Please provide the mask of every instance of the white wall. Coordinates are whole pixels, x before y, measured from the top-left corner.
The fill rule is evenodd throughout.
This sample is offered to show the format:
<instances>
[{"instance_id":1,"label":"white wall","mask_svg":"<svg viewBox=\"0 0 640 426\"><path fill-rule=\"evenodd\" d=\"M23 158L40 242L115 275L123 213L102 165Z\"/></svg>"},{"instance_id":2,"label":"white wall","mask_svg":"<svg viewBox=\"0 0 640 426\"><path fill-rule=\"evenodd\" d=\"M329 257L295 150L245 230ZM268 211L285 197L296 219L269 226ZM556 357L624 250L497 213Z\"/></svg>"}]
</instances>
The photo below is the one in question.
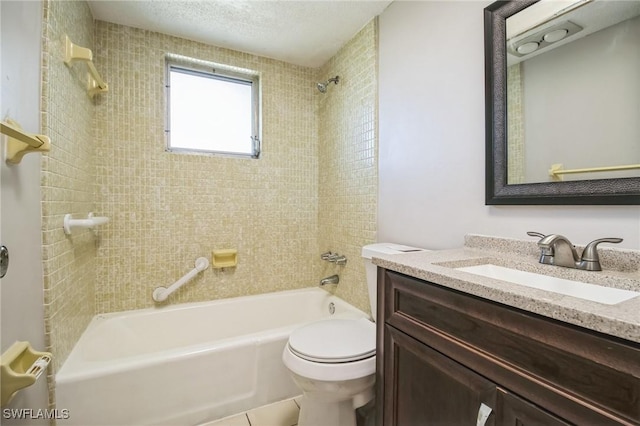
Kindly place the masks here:
<instances>
[{"instance_id":1,"label":"white wall","mask_svg":"<svg viewBox=\"0 0 640 426\"><path fill-rule=\"evenodd\" d=\"M19 165L7 166L3 154L0 163L1 204L0 241L10 250L10 266L6 276L0 282L1 324L1 347L2 353L17 340L29 340L37 351L45 349L43 315L43 278L41 250L40 166L41 154L27 154ZM0 119L13 118L28 132L40 133L40 67L42 3L38 1L30 2L1 1L0 6L1 23L0 68L1 89L0 106ZM48 407L46 378L42 375L36 384L18 393L7 408L22 408L43 409ZM5 419L3 414L1 424L48 424L47 420L17 420ZM1 148L4 153L4 141Z\"/></svg>"},{"instance_id":2,"label":"white wall","mask_svg":"<svg viewBox=\"0 0 640 426\"><path fill-rule=\"evenodd\" d=\"M598 237L615 236L626 239L616 247L640 249L640 206L484 206L484 73L483 10L491 1L396 1L390 5L380 17L379 48L379 98L380 108L378 241L386 240L432 248L449 248L462 246L464 234L473 233L527 239L526 231L533 230L545 233L561 233L577 244L583 244Z\"/></svg>"},{"instance_id":3,"label":"white wall","mask_svg":"<svg viewBox=\"0 0 640 426\"><path fill-rule=\"evenodd\" d=\"M525 182L550 182L548 171L552 164L561 163L567 169L635 164L640 164L640 79L638 75L640 68L640 51L637 44L640 39L640 17L636 17L567 44L522 62L523 103L526 155ZM592 174L593 178L606 178L640 176L640 171L635 171ZM586 179L587 175L564 175L565 180Z\"/></svg>"}]
</instances>

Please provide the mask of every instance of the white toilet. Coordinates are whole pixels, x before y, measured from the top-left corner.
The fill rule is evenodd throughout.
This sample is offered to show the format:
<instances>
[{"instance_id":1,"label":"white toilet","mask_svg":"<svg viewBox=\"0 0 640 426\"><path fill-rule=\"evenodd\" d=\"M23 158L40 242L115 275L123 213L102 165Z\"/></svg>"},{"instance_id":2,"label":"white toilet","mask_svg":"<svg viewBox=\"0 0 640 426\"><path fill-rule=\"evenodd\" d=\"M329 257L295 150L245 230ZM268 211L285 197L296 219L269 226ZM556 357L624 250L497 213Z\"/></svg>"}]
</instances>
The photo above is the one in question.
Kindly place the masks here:
<instances>
[{"instance_id":1,"label":"white toilet","mask_svg":"<svg viewBox=\"0 0 640 426\"><path fill-rule=\"evenodd\" d=\"M292 332L283 353L283 362L291 372L295 382L302 391L304 398L300 410L298 426L356 426L355 409L364 405L374 397L374 391L376 364L376 328L374 322L364 319L328 319L309 324ZM376 266L370 262L373 254L397 254L423 250L415 248L391 243L378 243L363 247L362 253L365 263L370 306L374 321L376 313L377 279Z\"/></svg>"}]
</instances>

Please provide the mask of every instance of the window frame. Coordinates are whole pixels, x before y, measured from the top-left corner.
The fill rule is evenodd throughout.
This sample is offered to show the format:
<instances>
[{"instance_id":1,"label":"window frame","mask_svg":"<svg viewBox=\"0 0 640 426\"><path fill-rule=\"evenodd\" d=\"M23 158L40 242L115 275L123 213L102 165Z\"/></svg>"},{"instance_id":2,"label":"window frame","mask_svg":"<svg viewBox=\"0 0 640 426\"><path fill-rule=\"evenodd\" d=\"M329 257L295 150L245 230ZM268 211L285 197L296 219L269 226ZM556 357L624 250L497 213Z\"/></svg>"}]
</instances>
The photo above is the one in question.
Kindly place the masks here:
<instances>
[{"instance_id":1,"label":"window frame","mask_svg":"<svg viewBox=\"0 0 640 426\"><path fill-rule=\"evenodd\" d=\"M258 73L253 71L179 56L167 55L165 62L165 88L166 92L165 123L165 148L167 152L188 154L222 156L259 159L262 151L261 128L261 116L260 77ZM210 149L203 149L176 147L171 146L171 72L178 72L204 78L209 78L236 84L251 85L251 127L252 153L233 152Z\"/></svg>"}]
</instances>

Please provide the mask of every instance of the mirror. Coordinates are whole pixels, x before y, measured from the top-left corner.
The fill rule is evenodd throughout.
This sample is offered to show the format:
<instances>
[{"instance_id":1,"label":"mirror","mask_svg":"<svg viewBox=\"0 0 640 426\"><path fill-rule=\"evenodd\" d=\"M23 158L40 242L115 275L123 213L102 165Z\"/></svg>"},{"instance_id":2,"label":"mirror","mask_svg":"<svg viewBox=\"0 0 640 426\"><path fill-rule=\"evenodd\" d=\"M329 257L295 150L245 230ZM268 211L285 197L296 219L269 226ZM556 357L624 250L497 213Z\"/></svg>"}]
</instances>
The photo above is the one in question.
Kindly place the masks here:
<instances>
[{"instance_id":1,"label":"mirror","mask_svg":"<svg viewBox=\"0 0 640 426\"><path fill-rule=\"evenodd\" d=\"M485 9L486 173L486 204L640 204L640 78L640 1L568 0L552 1L524 0L493 3Z\"/></svg>"}]
</instances>

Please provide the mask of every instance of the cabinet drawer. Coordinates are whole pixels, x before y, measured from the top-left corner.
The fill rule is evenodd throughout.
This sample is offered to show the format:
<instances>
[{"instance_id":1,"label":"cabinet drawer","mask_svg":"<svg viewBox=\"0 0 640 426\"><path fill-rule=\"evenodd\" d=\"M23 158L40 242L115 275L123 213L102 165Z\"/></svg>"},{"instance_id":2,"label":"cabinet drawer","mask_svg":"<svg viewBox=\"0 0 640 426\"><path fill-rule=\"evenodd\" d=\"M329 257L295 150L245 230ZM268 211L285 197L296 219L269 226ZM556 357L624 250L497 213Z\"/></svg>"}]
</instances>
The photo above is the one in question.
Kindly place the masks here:
<instances>
[{"instance_id":1,"label":"cabinet drawer","mask_svg":"<svg viewBox=\"0 0 640 426\"><path fill-rule=\"evenodd\" d=\"M400 274L382 269L379 282L384 282L384 321L389 324L533 402L539 405L553 407L553 412L571 421L595 419L599 422L640 424L640 345L602 335L546 318Z\"/></svg>"}]
</instances>

